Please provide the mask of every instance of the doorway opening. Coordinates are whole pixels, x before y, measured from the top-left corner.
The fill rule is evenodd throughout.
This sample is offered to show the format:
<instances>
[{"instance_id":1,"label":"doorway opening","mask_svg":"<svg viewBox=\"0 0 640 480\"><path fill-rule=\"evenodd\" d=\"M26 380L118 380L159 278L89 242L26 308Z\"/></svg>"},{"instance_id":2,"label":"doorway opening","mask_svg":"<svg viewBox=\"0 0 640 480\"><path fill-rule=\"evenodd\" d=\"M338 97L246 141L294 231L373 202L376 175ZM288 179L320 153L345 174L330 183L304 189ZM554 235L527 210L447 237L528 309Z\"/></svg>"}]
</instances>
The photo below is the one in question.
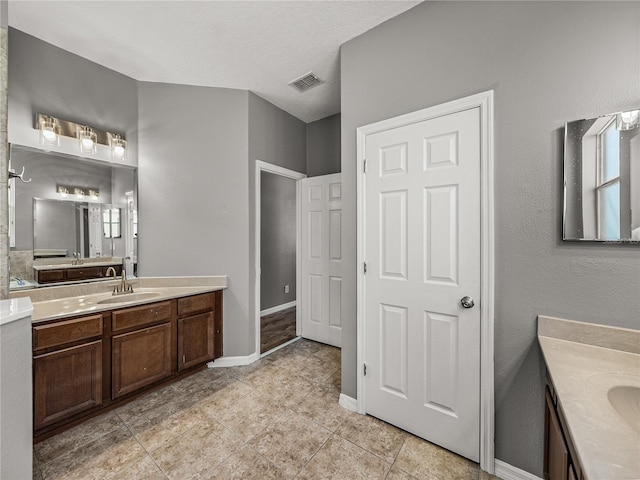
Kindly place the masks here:
<instances>
[{"instance_id":1,"label":"doorway opening","mask_svg":"<svg viewBox=\"0 0 640 480\"><path fill-rule=\"evenodd\" d=\"M300 189L298 181L306 177L304 174L256 160L256 334L256 353L260 356L286 345L297 339L300 331L299 324L299 273L300 269L299 254L299 244L300 232L299 219Z\"/></svg>"}]
</instances>

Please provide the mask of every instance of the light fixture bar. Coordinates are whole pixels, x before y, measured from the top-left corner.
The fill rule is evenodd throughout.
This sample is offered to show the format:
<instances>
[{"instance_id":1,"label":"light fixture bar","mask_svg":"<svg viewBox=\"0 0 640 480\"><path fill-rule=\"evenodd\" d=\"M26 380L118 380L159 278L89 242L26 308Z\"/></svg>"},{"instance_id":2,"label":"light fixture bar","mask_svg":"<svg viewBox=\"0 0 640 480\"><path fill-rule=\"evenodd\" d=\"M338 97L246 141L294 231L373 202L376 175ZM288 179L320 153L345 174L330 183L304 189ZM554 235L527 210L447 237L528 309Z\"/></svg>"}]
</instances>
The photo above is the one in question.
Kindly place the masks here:
<instances>
[{"instance_id":1,"label":"light fixture bar","mask_svg":"<svg viewBox=\"0 0 640 480\"><path fill-rule=\"evenodd\" d=\"M55 138L49 139L49 137L62 136L82 140L79 138L80 132L91 132L90 138L97 144L106 146L112 148L112 157L122 159L126 158L126 147L127 143L124 136L101 130L83 124L61 119L48 115L37 113L35 116L34 129L41 131L41 137L48 139L47 143L51 144L58 139ZM89 148L84 150L85 153L95 153L95 149L91 152ZM55 135L51 134L55 131ZM53 131L51 125L53 125Z\"/></svg>"}]
</instances>

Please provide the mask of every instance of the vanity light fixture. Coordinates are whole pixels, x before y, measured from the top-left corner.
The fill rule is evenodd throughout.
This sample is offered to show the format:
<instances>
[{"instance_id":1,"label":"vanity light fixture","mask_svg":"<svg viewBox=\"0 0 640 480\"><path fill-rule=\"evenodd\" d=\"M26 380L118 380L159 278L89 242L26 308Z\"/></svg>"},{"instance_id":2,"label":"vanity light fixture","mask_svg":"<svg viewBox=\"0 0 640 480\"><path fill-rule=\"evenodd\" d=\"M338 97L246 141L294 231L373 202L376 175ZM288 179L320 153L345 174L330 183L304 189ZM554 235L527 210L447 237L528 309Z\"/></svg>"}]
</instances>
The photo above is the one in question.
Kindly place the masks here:
<instances>
[{"instance_id":1,"label":"vanity light fixture","mask_svg":"<svg viewBox=\"0 0 640 480\"><path fill-rule=\"evenodd\" d=\"M630 130L636 128L640 126L640 110L630 110L632 111L627 111L617 114L617 124L616 126L619 131L623 131Z\"/></svg>"},{"instance_id":2,"label":"vanity light fixture","mask_svg":"<svg viewBox=\"0 0 640 480\"><path fill-rule=\"evenodd\" d=\"M88 153L95 154L96 152L97 135L96 134L91 127L80 125L78 127L77 135L80 145L80 151L84 153Z\"/></svg>"},{"instance_id":3,"label":"vanity light fixture","mask_svg":"<svg viewBox=\"0 0 640 480\"><path fill-rule=\"evenodd\" d=\"M59 146L60 126L56 118L44 115L39 118L38 127L40 134L40 143L43 145L55 146Z\"/></svg>"},{"instance_id":4,"label":"vanity light fixture","mask_svg":"<svg viewBox=\"0 0 640 480\"><path fill-rule=\"evenodd\" d=\"M67 187L60 185L58 185L57 188L57 193L59 193L62 198L67 198L69 194L69 191Z\"/></svg>"},{"instance_id":5,"label":"vanity light fixture","mask_svg":"<svg viewBox=\"0 0 640 480\"><path fill-rule=\"evenodd\" d=\"M97 201L99 198L99 190L92 188L82 187L63 185L57 185L56 192L63 198L67 198L72 195L79 199Z\"/></svg>"},{"instance_id":6,"label":"vanity light fixture","mask_svg":"<svg viewBox=\"0 0 640 480\"><path fill-rule=\"evenodd\" d=\"M111 148L111 157L118 160L126 159L127 142L122 135L96 129L90 126L37 113L35 117L34 128L39 131L40 139L40 144L45 145L60 146L61 141L61 137L68 137L73 139L77 139L81 153L96 154L99 145Z\"/></svg>"},{"instance_id":7,"label":"vanity light fixture","mask_svg":"<svg viewBox=\"0 0 640 480\"><path fill-rule=\"evenodd\" d=\"M111 146L112 157L119 159L126 159L126 151L127 143L121 135L108 133L109 142Z\"/></svg>"}]
</instances>

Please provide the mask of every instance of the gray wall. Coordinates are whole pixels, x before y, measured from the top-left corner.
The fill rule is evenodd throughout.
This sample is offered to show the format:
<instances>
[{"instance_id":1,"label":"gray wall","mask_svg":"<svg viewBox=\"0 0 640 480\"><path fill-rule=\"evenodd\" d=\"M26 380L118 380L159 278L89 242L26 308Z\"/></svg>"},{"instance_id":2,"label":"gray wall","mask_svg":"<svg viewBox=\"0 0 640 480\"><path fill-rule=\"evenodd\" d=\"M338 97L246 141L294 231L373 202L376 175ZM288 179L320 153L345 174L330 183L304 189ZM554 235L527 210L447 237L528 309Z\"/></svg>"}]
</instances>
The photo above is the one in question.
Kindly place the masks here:
<instances>
[{"instance_id":1,"label":"gray wall","mask_svg":"<svg viewBox=\"0 0 640 480\"><path fill-rule=\"evenodd\" d=\"M282 305L296 300L296 180L263 171L261 175L261 283L260 310ZM289 285L289 293L284 293L284 285Z\"/></svg>"},{"instance_id":2,"label":"gray wall","mask_svg":"<svg viewBox=\"0 0 640 480\"><path fill-rule=\"evenodd\" d=\"M248 128L248 92L238 90L140 82L138 94L139 104L139 157L138 182L140 219L139 230L139 273L143 276L200 275L229 275L229 289L224 292L224 336L226 356L247 355L254 351L253 332L254 326L250 319L249 255Z\"/></svg>"},{"instance_id":3,"label":"gray wall","mask_svg":"<svg viewBox=\"0 0 640 480\"><path fill-rule=\"evenodd\" d=\"M250 244L249 255L249 267L250 289L249 311L254 313L255 305L255 254L256 250L255 237L255 210L256 206L255 189L255 161L259 160L301 173L306 173L306 124L303 122L251 92L248 92L248 155L249 177L248 185L249 191L249 240ZM255 351L255 335L251 339L253 346L251 351ZM253 317L251 317L251 331L254 335Z\"/></svg>"},{"instance_id":4,"label":"gray wall","mask_svg":"<svg viewBox=\"0 0 640 480\"><path fill-rule=\"evenodd\" d=\"M127 157L135 163L137 151L137 82L133 79L54 46L18 30L9 29L9 99L8 103L9 121L9 141L12 142L12 130L33 125L35 113L45 113L67 120L85 123L98 129L124 134L128 142Z\"/></svg>"},{"instance_id":5,"label":"gray wall","mask_svg":"<svg viewBox=\"0 0 640 480\"><path fill-rule=\"evenodd\" d=\"M356 397L356 254L356 127L491 89L495 90L495 193L496 207L495 374L496 458L541 477L543 450L543 415L545 371L536 338L536 318L539 314L640 329L638 314L640 310L640 256L637 246L615 246L562 242L562 128L565 122L638 106L640 95L640 54L638 36L640 29L640 2L425 2L345 44L341 51L342 119L342 163L345 266L342 391L349 396Z\"/></svg>"},{"instance_id":6,"label":"gray wall","mask_svg":"<svg viewBox=\"0 0 640 480\"><path fill-rule=\"evenodd\" d=\"M310 177L338 173L341 171L341 117L339 113L307 124L306 128L307 152L307 175Z\"/></svg>"}]
</instances>

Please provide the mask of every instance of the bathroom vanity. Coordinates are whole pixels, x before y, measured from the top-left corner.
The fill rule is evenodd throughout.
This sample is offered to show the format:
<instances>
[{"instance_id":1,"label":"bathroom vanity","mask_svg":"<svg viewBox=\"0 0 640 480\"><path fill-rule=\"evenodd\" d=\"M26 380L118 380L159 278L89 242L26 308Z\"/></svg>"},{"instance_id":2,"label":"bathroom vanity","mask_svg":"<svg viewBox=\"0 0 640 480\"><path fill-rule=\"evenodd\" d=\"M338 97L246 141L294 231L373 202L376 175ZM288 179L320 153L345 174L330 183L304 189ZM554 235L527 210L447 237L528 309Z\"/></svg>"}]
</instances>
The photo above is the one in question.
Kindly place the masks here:
<instances>
[{"instance_id":1,"label":"bathroom vanity","mask_svg":"<svg viewBox=\"0 0 640 480\"><path fill-rule=\"evenodd\" d=\"M105 292L105 285L83 285L74 288L102 288L102 292L35 301L32 328L33 367L34 439L38 441L80 422L100 412L132 399L148 390L174 381L205 367L206 363L221 356L223 352L222 321L223 290L226 286L226 276L223 285L190 285L186 279L174 279L177 283L171 286L171 279L136 279L133 293L114 296Z\"/></svg>"},{"instance_id":2,"label":"bathroom vanity","mask_svg":"<svg viewBox=\"0 0 640 480\"><path fill-rule=\"evenodd\" d=\"M547 367L548 383L545 393L545 424L544 479L549 480L616 480L640 478L640 417L637 412L640 401L640 331L538 316L538 338Z\"/></svg>"},{"instance_id":3,"label":"bathroom vanity","mask_svg":"<svg viewBox=\"0 0 640 480\"><path fill-rule=\"evenodd\" d=\"M103 279L107 277L107 272L110 267L114 269L116 276L122 274L122 259L114 261L110 260L100 261L88 261L81 264L58 264L34 265L33 268L35 281L39 284L56 284L60 283L81 281L95 279Z\"/></svg>"}]
</instances>

